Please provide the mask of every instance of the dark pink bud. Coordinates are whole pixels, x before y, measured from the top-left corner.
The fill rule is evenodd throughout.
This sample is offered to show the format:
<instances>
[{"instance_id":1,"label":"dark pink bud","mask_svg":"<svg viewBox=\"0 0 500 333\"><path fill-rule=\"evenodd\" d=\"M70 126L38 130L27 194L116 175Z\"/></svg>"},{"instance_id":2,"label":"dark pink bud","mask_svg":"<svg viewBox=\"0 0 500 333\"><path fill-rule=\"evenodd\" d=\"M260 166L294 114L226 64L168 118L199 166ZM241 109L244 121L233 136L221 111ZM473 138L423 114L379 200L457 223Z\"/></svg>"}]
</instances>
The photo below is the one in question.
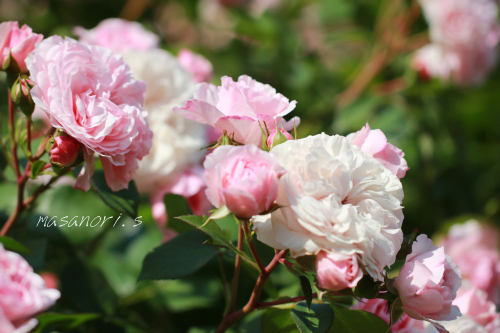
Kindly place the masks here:
<instances>
[{"instance_id":1,"label":"dark pink bud","mask_svg":"<svg viewBox=\"0 0 500 333\"><path fill-rule=\"evenodd\" d=\"M51 162L61 167L68 167L76 165L81 156L82 147L80 143L71 137L67 136L59 136L55 138L55 143L52 149L50 150Z\"/></svg>"}]
</instances>

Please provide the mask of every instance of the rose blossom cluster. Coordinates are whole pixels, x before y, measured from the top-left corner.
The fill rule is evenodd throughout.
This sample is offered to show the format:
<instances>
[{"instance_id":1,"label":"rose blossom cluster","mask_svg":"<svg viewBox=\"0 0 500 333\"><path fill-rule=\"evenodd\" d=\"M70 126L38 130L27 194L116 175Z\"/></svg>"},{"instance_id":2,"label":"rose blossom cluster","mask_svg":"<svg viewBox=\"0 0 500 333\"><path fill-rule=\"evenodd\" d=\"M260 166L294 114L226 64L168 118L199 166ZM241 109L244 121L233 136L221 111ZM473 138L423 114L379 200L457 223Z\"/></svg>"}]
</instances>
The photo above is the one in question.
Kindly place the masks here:
<instances>
[{"instance_id":1,"label":"rose blossom cluster","mask_svg":"<svg viewBox=\"0 0 500 333\"><path fill-rule=\"evenodd\" d=\"M269 86L256 81L246 75L236 80L223 76L221 86L198 84L193 98L182 107L174 108L174 112L212 127L223 133L215 148L204 162L207 197L216 208L225 208L243 221L250 221L259 240L277 250L286 250L299 264L303 258L313 256L315 265L314 273L317 287L325 292L355 289L361 280L366 278L388 284L386 269L394 263L403 243L402 225L403 219L402 207L403 191L400 179L405 176L408 166L402 151L388 142L382 131L370 128L368 124L359 131L348 136L321 134L300 139L292 137L287 130L298 123L298 118L286 122L283 117L295 108L295 104ZM414 332L423 332L425 320L443 332L447 332L439 322L456 319L460 314L459 308L452 304L461 283L460 270L443 248L438 248L423 234L411 246L400 274L392 283L405 314L399 327L403 333L406 327L415 328ZM369 308L387 308L387 303L378 303ZM381 310L370 310L378 315Z\"/></svg>"},{"instance_id":2,"label":"rose blossom cluster","mask_svg":"<svg viewBox=\"0 0 500 333\"><path fill-rule=\"evenodd\" d=\"M423 78L436 77L446 81L451 80L460 86L477 85L483 82L496 63L497 57L497 46L500 39L500 27L497 16L498 12L497 2L493 0L420 0L425 17L430 27L430 35L431 43L418 50L413 61L413 65L420 73Z\"/></svg>"},{"instance_id":3,"label":"rose blossom cluster","mask_svg":"<svg viewBox=\"0 0 500 333\"><path fill-rule=\"evenodd\" d=\"M39 322L33 317L53 306L60 295L59 290L47 288L44 281L40 275L36 274L28 263L19 254L5 250L2 244L0 246L0 332L5 333L15 332L16 333L25 333L30 332Z\"/></svg>"},{"instance_id":4,"label":"rose blossom cluster","mask_svg":"<svg viewBox=\"0 0 500 333\"><path fill-rule=\"evenodd\" d=\"M88 31L80 27L75 28L74 32L83 42L108 48L122 55L124 60L131 68L134 78L145 82L144 109L148 112L146 119L153 134L151 152L139 163L139 167L134 177L140 193L148 194L151 200L153 217L163 228L168 220L164 200L165 194L172 193L185 196L193 212L197 214L207 213L211 206L204 193L206 187L202 176L203 170L201 166L205 153L198 149L219 138L201 124L171 112L173 107L184 103L192 97L197 83L210 81L213 69L211 63L203 57L187 49L181 50L177 57L159 47L159 37L143 28L139 23L118 19L107 19ZM172 237L172 232L165 229L166 239Z\"/></svg>"}]
</instances>

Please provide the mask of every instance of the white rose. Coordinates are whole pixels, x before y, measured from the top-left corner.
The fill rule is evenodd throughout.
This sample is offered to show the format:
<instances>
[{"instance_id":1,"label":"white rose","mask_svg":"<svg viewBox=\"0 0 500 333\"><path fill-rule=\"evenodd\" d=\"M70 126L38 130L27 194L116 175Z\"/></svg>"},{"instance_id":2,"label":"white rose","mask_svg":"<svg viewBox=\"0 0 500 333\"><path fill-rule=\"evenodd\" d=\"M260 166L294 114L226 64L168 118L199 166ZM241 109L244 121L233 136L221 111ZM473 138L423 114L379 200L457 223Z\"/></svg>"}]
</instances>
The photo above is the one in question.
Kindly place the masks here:
<instances>
[{"instance_id":1,"label":"white rose","mask_svg":"<svg viewBox=\"0 0 500 333\"><path fill-rule=\"evenodd\" d=\"M202 162L204 152L198 150L206 144L206 130L204 125L172 113L172 107L184 104L191 97L195 87L195 82L189 73L181 66L176 57L164 50L156 49L147 51L131 51L124 54L124 60L128 63L137 79L143 80L146 84L146 93L144 107L148 112L147 121L154 134L152 147L150 152L140 163L140 167L134 177L140 193L149 193L166 186L177 179L181 173L191 166Z\"/></svg>"},{"instance_id":2,"label":"white rose","mask_svg":"<svg viewBox=\"0 0 500 333\"><path fill-rule=\"evenodd\" d=\"M383 280L382 272L384 267L393 264L402 242L401 226L403 218L401 203L403 196L402 185L398 178L371 156L363 152L343 136L329 136L324 133L298 140L290 140L274 148L272 152L288 171L280 180L277 204L284 207L268 215L253 217L254 229L259 240L275 248L290 250L292 256L296 257L311 254L317 254L320 250L349 255L355 254L364 270L375 279Z\"/></svg>"},{"instance_id":3,"label":"white rose","mask_svg":"<svg viewBox=\"0 0 500 333\"><path fill-rule=\"evenodd\" d=\"M438 323L451 333L490 333L483 326L479 324L471 318L465 315L455 320L451 321L443 322ZM432 324L425 322L424 324L426 327L425 333L438 333L438 331Z\"/></svg>"}]
</instances>

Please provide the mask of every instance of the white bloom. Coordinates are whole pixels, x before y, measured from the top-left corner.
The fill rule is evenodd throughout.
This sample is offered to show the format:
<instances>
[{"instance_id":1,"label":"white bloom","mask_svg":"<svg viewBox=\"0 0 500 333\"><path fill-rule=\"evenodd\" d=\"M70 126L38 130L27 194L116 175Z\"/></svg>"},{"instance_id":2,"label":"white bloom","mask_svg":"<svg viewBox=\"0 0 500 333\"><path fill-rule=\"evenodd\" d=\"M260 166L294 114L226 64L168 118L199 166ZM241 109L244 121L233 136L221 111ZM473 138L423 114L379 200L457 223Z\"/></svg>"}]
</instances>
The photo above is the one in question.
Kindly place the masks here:
<instances>
[{"instance_id":1,"label":"white bloom","mask_svg":"<svg viewBox=\"0 0 500 333\"><path fill-rule=\"evenodd\" d=\"M462 316L455 320L451 321L444 322L439 322L443 327L451 333L490 333L486 329L471 318L467 316ZM426 327L425 333L438 333L438 331L432 324L425 322L424 324Z\"/></svg>"},{"instance_id":2,"label":"white bloom","mask_svg":"<svg viewBox=\"0 0 500 333\"><path fill-rule=\"evenodd\" d=\"M146 93L144 107L148 112L147 121L154 134L152 147L150 152L140 163L140 167L135 176L136 183L140 192L145 193L150 193L168 185L177 179L180 174L190 166L201 163L204 153L200 148L206 145L206 131L205 126L194 121L189 120L172 112L173 106L182 105L192 96L195 86L194 81L189 73L181 66L176 57L161 49L145 51L131 51L124 54L124 59L128 63L137 79L143 80L146 84Z\"/></svg>"},{"instance_id":3,"label":"white bloom","mask_svg":"<svg viewBox=\"0 0 500 333\"><path fill-rule=\"evenodd\" d=\"M296 257L309 254L316 254L321 250L349 255L356 254L361 267L375 279L383 280L382 272L384 267L393 264L402 242L402 233L401 228L403 217L401 203L403 196L402 185L398 178L373 157L363 152L343 136L329 136L324 133L298 140L290 140L274 148L272 152L287 170L286 174L281 177L277 202L282 208L267 216L254 216L253 223L258 239L271 246L280 249L289 249L292 256Z\"/></svg>"}]
</instances>

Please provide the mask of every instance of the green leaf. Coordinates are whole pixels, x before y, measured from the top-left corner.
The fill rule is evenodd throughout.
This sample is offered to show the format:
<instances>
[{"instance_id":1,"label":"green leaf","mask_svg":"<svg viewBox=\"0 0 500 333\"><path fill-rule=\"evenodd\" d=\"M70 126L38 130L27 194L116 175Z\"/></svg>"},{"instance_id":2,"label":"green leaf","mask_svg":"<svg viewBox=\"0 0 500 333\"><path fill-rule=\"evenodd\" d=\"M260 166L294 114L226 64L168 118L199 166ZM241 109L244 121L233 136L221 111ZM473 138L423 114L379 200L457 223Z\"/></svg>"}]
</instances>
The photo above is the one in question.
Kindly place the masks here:
<instances>
[{"instance_id":1,"label":"green leaf","mask_svg":"<svg viewBox=\"0 0 500 333\"><path fill-rule=\"evenodd\" d=\"M329 332L332 333L352 333L367 332L367 328L370 333L387 333L389 328L383 319L371 313L360 310L352 310L343 306L331 305L335 314L335 320Z\"/></svg>"},{"instance_id":2,"label":"green leaf","mask_svg":"<svg viewBox=\"0 0 500 333\"><path fill-rule=\"evenodd\" d=\"M76 328L80 326L86 322L100 318L102 316L99 314L66 314L48 313L37 316L39 323L36 329L32 333L41 333L47 330L59 329L63 329L67 330Z\"/></svg>"},{"instance_id":3,"label":"green leaf","mask_svg":"<svg viewBox=\"0 0 500 333\"><path fill-rule=\"evenodd\" d=\"M270 308L265 310L262 316L261 321L261 328L263 333L288 333L297 332L297 328L293 320L290 315L290 309L282 309Z\"/></svg>"},{"instance_id":4,"label":"green leaf","mask_svg":"<svg viewBox=\"0 0 500 333\"><path fill-rule=\"evenodd\" d=\"M25 253L29 252L29 249L23 245L12 238L5 236L0 236L0 243L3 244L4 248L13 251L18 252Z\"/></svg>"},{"instance_id":5,"label":"green leaf","mask_svg":"<svg viewBox=\"0 0 500 333\"><path fill-rule=\"evenodd\" d=\"M379 293L382 282L378 281L374 281L373 278L368 275L364 275L363 277L358 283L354 291L354 295L361 298L371 299L376 298Z\"/></svg>"},{"instance_id":6,"label":"green leaf","mask_svg":"<svg viewBox=\"0 0 500 333\"><path fill-rule=\"evenodd\" d=\"M309 280L305 275L304 277L303 275L299 277L300 281L300 283L303 293L306 298L306 301L309 309L310 309L313 296L311 285Z\"/></svg>"},{"instance_id":7,"label":"green leaf","mask_svg":"<svg viewBox=\"0 0 500 333\"><path fill-rule=\"evenodd\" d=\"M187 276L195 272L205 265L211 258L219 252L218 248L204 244L208 237L203 233L197 230L193 230L181 234L169 241L156 248L144 258L142 269L137 281L144 280L156 280L175 279Z\"/></svg>"},{"instance_id":8,"label":"green leaf","mask_svg":"<svg viewBox=\"0 0 500 333\"><path fill-rule=\"evenodd\" d=\"M390 312L391 326L399 320L404 312L402 309L402 303L400 298L398 297L392 304L390 308Z\"/></svg>"},{"instance_id":9,"label":"green leaf","mask_svg":"<svg viewBox=\"0 0 500 333\"><path fill-rule=\"evenodd\" d=\"M207 219L210 220L216 220L221 219L227 216L231 213L227 207L227 206L224 205L213 212L212 215Z\"/></svg>"},{"instance_id":10,"label":"green leaf","mask_svg":"<svg viewBox=\"0 0 500 333\"><path fill-rule=\"evenodd\" d=\"M311 308L309 310L305 302L300 302L291 310L291 316L301 333L324 333L328 331L334 322L334 312L329 304L325 303L317 303L311 304Z\"/></svg>"},{"instance_id":11,"label":"green leaf","mask_svg":"<svg viewBox=\"0 0 500 333\"><path fill-rule=\"evenodd\" d=\"M202 217L194 215L190 215L186 216L181 216L177 218L195 227L203 232L210 237L209 244L211 245L223 247L227 249L240 255L243 260L258 271L259 269L256 263L245 253L237 249L226 237L220 228L217 223L211 220L207 221L208 217Z\"/></svg>"},{"instance_id":12,"label":"green leaf","mask_svg":"<svg viewBox=\"0 0 500 333\"><path fill-rule=\"evenodd\" d=\"M106 182L103 170L96 170L92 178L92 183L94 188L105 203L116 211L127 214L134 219L137 217L137 213L140 200L140 196L133 180L128 185L128 189L125 189L115 192L110 189Z\"/></svg>"},{"instance_id":13,"label":"green leaf","mask_svg":"<svg viewBox=\"0 0 500 333\"><path fill-rule=\"evenodd\" d=\"M37 179L38 175L46 164L47 163L41 160L38 160L33 163L31 167L31 178L33 179Z\"/></svg>"}]
</instances>

